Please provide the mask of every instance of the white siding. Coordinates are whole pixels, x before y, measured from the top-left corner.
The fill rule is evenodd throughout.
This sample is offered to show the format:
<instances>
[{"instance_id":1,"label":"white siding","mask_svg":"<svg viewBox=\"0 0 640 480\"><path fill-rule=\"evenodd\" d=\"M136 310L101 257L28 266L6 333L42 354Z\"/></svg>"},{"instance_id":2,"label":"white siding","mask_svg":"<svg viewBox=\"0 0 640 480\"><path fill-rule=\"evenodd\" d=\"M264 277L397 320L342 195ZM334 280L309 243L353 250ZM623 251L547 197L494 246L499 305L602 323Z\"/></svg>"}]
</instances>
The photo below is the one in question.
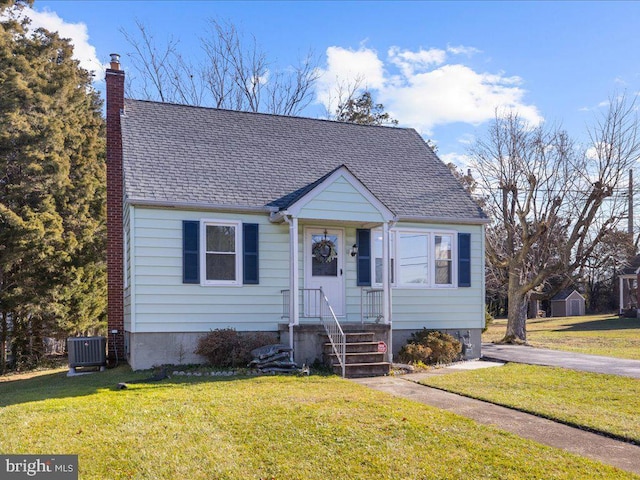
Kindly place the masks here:
<instances>
[{"instance_id":1,"label":"white siding","mask_svg":"<svg viewBox=\"0 0 640 480\"><path fill-rule=\"evenodd\" d=\"M131 220L126 216L125 223L131 227L134 234L128 243L135 256L130 263L131 287L127 292L132 301L125 300L126 310L125 321L129 330L135 332L202 332L217 328L233 327L240 331L260 330L275 331L278 323L286 323L289 319L282 319L282 299L281 290L289 288L289 226L285 223L276 225L269 222L266 214L251 215L155 209L137 207L132 212ZM182 220L213 219L259 223L259 285L225 286L205 286L182 283ZM423 228L427 230L471 233L471 288L392 288L393 325L395 329L462 329L481 328L484 323L484 279L483 230L481 226L412 224L398 224L396 228ZM304 285L303 231L305 226L340 227L344 230L346 253L344 265L347 322L360 322L360 301L361 287L356 286L356 257L348 256L348 249L355 241L356 226L341 224L309 221L300 225L298 240L300 286Z\"/></svg>"},{"instance_id":2,"label":"white siding","mask_svg":"<svg viewBox=\"0 0 640 480\"><path fill-rule=\"evenodd\" d=\"M461 329L480 328L484 326L484 281L483 226L472 226L431 224L399 223L394 228L420 228L426 231L448 231L471 234L471 287L454 287L412 288L392 287L392 309L393 327L397 329L417 329L425 327L431 329ZM344 268L346 291L346 313L344 322L361 322L361 292L364 287L357 287L357 270L356 257L351 257L348 253L349 248L356 242L356 227L344 227L346 253ZM304 267L303 256L301 252L299 263L300 284L304 285ZM301 225L299 236L299 249L303 253L302 234L305 225ZM327 228L333 226L327 223Z\"/></svg>"},{"instance_id":3,"label":"white siding","mask_svg":"<svg viewBox=\"0 0 640 480\"><path fill-rule=\"evenodd\" d=\"M314 219L334 221L383 222L382 216L375 206L350 183L343 176L337 179L305 205L300 211L299 218L304 219Z\"/></svg>"},{"instance_id":4,"label":"white siding","mask_svg":"<svg viewBox=\"0 0 640 480\"><path fill-rule=\"evenodd\" d=\"M125 207L123 214L123 231L124 237L123 241L124 247L124 290L123 311L124 329L127 331L131 331L131 292L132 288L131 277L131 244L130 225L131 211L132 207Z\"/></svg>"},{"instance_id":5,"label":"white siding","mask_svg":"<svg viewBox=\"0 0 640 480\"><path fill-rule=\"evenodd\" d=\"M484 231L482 226L448 225L435 225L399 223L395 228L423 228L433 231L451 230L460 233L471 233L471 287L435 288L404 288L396 287L392 288L392 316L394 329L417 329L425 327L429 329L463 329L480 328L484 326Z\"/></svg>"},{"instance_id":6,"label":"white siding","mask_svg":"<svg viewBox=\"0 0 640 480\"><path fill-rule=\"evenodd\" d=\"M135 241L134 246L135 296L133 304L134 323L132 332L199 332L218 328L233 327L240 331L257 330L276 330L282 314L282 297L280 291L288 288L289 249L288 244L288 226L270 224L267 215L222 214L207 212L184 211L142 208L135 208ZM182 220L199 220L215 218L259 224L259 266L260 284L236 286L205 286L182 283Z\"/></svg>"}]
</instances>

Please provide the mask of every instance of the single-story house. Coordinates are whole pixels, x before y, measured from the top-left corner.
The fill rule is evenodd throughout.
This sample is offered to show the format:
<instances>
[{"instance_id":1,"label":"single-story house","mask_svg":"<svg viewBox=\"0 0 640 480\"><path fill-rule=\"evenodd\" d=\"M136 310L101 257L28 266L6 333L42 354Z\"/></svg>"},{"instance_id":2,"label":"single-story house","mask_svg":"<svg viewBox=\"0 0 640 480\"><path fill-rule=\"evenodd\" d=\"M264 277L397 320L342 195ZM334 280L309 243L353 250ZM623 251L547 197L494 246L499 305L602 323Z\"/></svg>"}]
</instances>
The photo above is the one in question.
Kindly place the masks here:
<instances>
[{"instance_id":1,"label":"single-story house","mask_svg":"<svg viewBox=\"0 0 640 480\"><path fill-rule=\"evenodd\" d=\"M202 362L193 352L198 338L213 329L233 328L240 332L272 332L280 342L293 346L296 363L310 363L322 355L322 332L371 331L389 361L413 332L425 328L446 331L465 341L467 358L480 357L480 336L484 323L484 228L488 218L414 129L350 124L324 120L253 113L124 99L124 75L116 55L107 71L108 295L109 354L126 359L135 370L161 364Z\"/></svg>"},{"instance_id":2,"label":"single-story house","mask_svg":"<svg viewBox=\"0 0 640 480\"><path fill-rule=\"evenodd\" d=\"M575 289L568 288L561 291L551 298L550 302L551 316L554 317L577 316L581 316L585 315L585 298Z\"/></svg>"}]
</instances>

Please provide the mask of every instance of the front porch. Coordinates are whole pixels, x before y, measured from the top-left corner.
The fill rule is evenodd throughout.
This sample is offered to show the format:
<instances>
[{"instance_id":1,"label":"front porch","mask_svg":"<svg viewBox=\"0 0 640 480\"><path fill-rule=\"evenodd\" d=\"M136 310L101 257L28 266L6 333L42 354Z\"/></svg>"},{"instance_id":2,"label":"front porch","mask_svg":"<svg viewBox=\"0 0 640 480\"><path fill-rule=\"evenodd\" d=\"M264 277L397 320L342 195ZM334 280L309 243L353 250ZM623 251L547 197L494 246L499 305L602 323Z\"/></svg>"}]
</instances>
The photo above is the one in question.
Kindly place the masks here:
<instances>
[{"instance_id":1,"label":"front porch","mask_svg":"<svg viewBox=\"0 0 640 480\"><path fill-rule=\"evenodd\" d=\"M324 326L318 323L305 323L294 326L292 330L287 322L278 325L281 341L286 344L290 339L291 331L293 331L293 340L295 347L295 362L300 365L310 365L317 361L328 362L334 348L328 346L329 342ZM378 344L383 341L386 346L390 331L390 326L385 324L366 324L364 331L360 323L346 323L341 325L343 331L345 335L345 376L350 376L348 370L354 367L349 367L349 354L351 349L349 337L353 334L360 334L365 333L372 338L364 342L357 342L361 344L368 343L375 348L374 352L378 352ZM367 359L366 363L389 363L376 358L376 362ZM374 353L365 346L362 353ZM335 373L342 374L341 370Z\"/></svg>"},{"instance_id":2,"label":"front porch","mask_svg":"<svg viewBox=\"0 0 640 480\"><path fill-rule=\"evenodd\" d=\"M634 311L638 311L638 272L633 273L628 273L619 275L619 286L618 290L619 294L619 315L629 314Z\"/></svg>"},{"instance_id":3,"label":"front porch","mask_svg":"<svg viewBox=\"0 0 640 480\"><path fill-rule=\"evenodd\" d=\"M346 324L358 325L360 331L369 331L370 324L384 325L385 336L378 341L385 343L385 360L392 360L391 343L391 323L390 254L389 233L394 214L367 190L363 185L346 167L342 166L320 179L314 184L293 196L285 207L269 216L272 223L287 223L289 228L289 288L282 290L283 319L288 319L288 340L298 363L321 357L322 348L318 348L320 342L302 334L309 331L299 327L310 325L311 331L317 326L323 329L344 375L347 355L347 341ZM379 251L374 251L373 231L380 240L376 245Z\"/></svg>"},{"instance_id":4,"label":"front porch","mask_svg":"<svg viewBox=\"0 0 640 480\"><path fill-rule=\"evenodd\" d=\"M390 346L392 341L390 324L384 322L383 289L369 288L361 288L360 311L360 322L348 322L340 321L322 288L303 288L298 291L297 299L291 299L291 289L282 290L283 308L282 318L288 318L290 323L279 325L280 336L288 338L289 344L294 350L294 356L297 363L310 364L322 358L325 363L337 366L336 372L343 376L365 376L372 374L388 373L392 357ZM298 317L296 322L292 322L291 313L294 302L298 304Z\"/></svg>"}]
</instances>

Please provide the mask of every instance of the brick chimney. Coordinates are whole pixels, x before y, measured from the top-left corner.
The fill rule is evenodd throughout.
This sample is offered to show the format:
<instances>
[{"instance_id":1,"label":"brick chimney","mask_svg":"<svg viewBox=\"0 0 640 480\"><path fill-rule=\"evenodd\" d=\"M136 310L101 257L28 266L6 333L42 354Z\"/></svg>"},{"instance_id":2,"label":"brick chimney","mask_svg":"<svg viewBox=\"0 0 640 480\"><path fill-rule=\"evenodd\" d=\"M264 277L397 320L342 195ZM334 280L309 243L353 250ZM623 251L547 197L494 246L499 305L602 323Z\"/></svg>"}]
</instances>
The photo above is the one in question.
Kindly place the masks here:
<instances>
[{"instance_id":1,"label":"brick chimney","mask_svg":"<svg viewBox=\"0 0 640 480\"><path fill-rule=\"evenodd\" d=\"M124 342L124 320L123 299L124 295L123 246L123 178L122 153L121 114L124 110L124 85L125 73L120 69L119 54L111 54L110 68L106 69L106 93L107 139L106 143L107 155L107 264L108 290L108 351L110 357L121 361L125 359Z\"/></svg>"}]
</instances>

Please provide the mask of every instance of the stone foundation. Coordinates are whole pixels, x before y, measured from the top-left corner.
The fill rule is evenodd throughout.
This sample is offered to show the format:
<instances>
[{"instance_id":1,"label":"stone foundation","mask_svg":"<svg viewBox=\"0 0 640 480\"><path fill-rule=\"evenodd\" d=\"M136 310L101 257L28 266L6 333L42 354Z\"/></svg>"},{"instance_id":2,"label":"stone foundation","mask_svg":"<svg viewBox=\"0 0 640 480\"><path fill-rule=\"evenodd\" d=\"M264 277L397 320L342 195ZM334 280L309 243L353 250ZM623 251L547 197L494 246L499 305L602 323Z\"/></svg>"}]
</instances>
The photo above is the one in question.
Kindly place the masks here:
<instances>
[{"instance_id":1,"label":"stone foundation","mask_svg":"<svg viewBox=\"0 0 640 480\"><path fill-rule=\"evenodd\" d=\"M133 370L149 369L164 364L180 365L205 363L205 359L194 353L199 337L209 332L183 333L135 333L125 332L125 357ZM294 340L295 344L294 359L299 366L312 364L316 361L323 362L323 344L327 341L324 329L321 324L302 324L294 327ZM395 358L401 347L405 345L410 336L415 330L397 330L389 331L389 326L384 324L355 324L341 324L344 333L365 331L373 332L375 341L382 341L389 344L389 336L391 332L392 352ZM471 348L464 351L464 359L475 359L480 357L481 339L481 329L447 329L441 330L459 339L468 336ZM289 325L280 323L278 332L273 332L275 342L289 345Z\"/></svg>"}]
</instances>

